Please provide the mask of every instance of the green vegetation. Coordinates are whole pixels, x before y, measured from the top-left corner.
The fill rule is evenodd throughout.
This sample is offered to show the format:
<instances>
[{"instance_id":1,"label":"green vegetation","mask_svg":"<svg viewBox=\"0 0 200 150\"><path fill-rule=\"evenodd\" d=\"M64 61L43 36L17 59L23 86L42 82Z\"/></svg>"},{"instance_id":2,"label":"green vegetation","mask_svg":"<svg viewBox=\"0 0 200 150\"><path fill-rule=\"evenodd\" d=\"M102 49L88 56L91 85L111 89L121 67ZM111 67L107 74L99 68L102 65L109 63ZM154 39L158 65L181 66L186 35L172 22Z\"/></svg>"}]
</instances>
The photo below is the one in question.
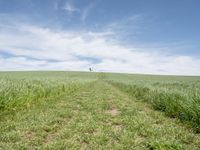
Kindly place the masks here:
<instances>
[{"instance_id":1,"label":"green vegetation","mask_svg":"<svg viewBox=\"0 0 200 150\"><path fill-rule=\"evenodd\" d=\"M66 73L58 72L50 72L52 73L46 72L11 72L9 73L1 73L0 76L0 109L5 110L13 110L21 108L19 107L29 106L33 103L38 103L39 100L50 97L54 97L63 94L70 94L70 93L75 91L80 87L83 82L91 81L96 76L92 77L91 74L89 78L88 73L82 73L80 78L77 73L70 72Z\"/></svg>"},{"instance_id":2,"label":"green vegetation","mask_svg":"<svg viewBox=\"0 0 200 150\"><path fill-rule=\"evenodd\" d=\"M164 150L173 149L200 149L200 135L196 132L199 131L200 105L200 77L187 77L139 75L123 74L71 72L1 72L0 78L0 149L159 149Z\"/></svg>"},{"instance_id":3,"label":"green vegetation","mask_svg":"<svg viewBox=\"0 0 200 150\"><path fill-rule=\"evenodd\" d=\"M165 111L166 115L174 118L178 118L182 121L186 122L194 128L196 132L200 132L200 77L187 77L165 76L159 76L131 75L111 75L110 79L114 79L108 82L118 87L125 92L139 100L144 100L142 101L148 102L152 105L155 110Z\"/></svg>"}]
</instances>

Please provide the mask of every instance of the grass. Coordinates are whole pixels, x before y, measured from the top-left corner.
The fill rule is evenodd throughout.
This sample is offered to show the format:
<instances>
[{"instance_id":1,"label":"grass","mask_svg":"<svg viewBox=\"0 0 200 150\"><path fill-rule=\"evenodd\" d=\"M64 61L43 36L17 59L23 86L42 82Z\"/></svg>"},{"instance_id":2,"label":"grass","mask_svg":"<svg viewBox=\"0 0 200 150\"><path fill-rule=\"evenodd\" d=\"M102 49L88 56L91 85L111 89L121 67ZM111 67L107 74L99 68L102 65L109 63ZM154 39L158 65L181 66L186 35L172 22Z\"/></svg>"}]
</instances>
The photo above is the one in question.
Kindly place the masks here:
<instances>
[{"instance_id":1,"label":"grass","mask_svg":"<svg viewBox=\"0 0 200 150\"><path fill-rule=\"evenodd\" d=\"M166 117L166 110L163 112L154 110L151 95L153 90L170 90L172 86L180 95L182 89L184 94L191 94L192 90L191 83L196 88L198 85L198 78L186 77L157 77L134 75L110 74L82 73L80 72L14 72L10 73L0 73L1 87L1 92L8 88L7 95L1 96L1 101L5 101L1 110L0 133L0 149L167 149L200 149L200 136L194 132L193 128L187 126L187 124L181 122L178 116ZM41 94L49 90L52 91L46 96L37 96ZM8 95L10 95L10 100L7 102ZM148 95L151 100L147 101ZM15 95L10 94L14 91ZM167 100L163 97L162 101ZM141 89L137 88L143 85ZM64 84L65 90L62 89ZM185 99L180 100L185 101Z\"/></svg>"},{"instance_id":2,"label":"grass","mask_svg":"<svg viewBox=\"0 0 200 150\"><path fill-rule=\"evenodd\" d=\"M0 109L5 110L13 110L25 107L26 106L32 105L32 103L38 103L38 101L45 98L57 96L63 94L63 93L68 94L75 91L85 82L93 80L94 80L91 75L89 79L87 73L82 73L80 78L77 73L70 72L66 73L58 72L50 72L52 73L46 72L16 72L6 73L6 72L0 74L0 86L1 84L0 91L1 95L0 96Z\"/></svg>"},{"instance_id":3,"label":"grass","mask_svg":"<svg viewBox=\"0 0 200 150\"><path fill-rule=\"evenodd\" d=\"M113 81L108 82L112 84L132 96L149 103L153 106L154 109L162 111L169 117L178 118L182 121L190 125L194 128L196 132L200 132L200 77L187 77L165 76L146 76L142 75L137 77L143 80L135 79L133 75L128 78L122 75L118 77L111 75Z\"/></svg>"}]
</instances>

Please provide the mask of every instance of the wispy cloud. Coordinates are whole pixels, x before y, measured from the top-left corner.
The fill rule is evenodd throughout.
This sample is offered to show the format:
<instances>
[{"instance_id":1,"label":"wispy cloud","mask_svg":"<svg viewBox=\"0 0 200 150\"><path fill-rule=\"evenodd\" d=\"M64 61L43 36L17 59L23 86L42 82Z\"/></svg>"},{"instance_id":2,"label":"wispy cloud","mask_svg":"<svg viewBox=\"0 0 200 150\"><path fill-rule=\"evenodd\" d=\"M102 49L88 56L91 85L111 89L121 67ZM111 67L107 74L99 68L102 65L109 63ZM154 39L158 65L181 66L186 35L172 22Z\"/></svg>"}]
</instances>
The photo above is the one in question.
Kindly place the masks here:
<instances>
[{"instance_id":1,"label":"wispy cloud","mask_svg":"<svg viewBox=\"0 0 200 150\"><path fill-rule=\"evenodd\" d=\"M173 55L165 54L161 51L166 48L160 48L160 51L154 53L146 48L139 49L133 46L128 47L117 41L110 41L109 39L117 36L113 33L111 36L109 32L92 32L61 30L57 30L19 23L19 24L12 25L13 28L2 26L0 32L0 70L86 70L91 66L97 71L123 72L142 73L165 74L169 74L200 75L199 65L200 67L200 59L189 56L179 55ZM5 52L7 56L5 58Z\"/></svg>"},{"instance_id":2,"label":"wispy cloud","mask_svg":"<svg viewBox=\"0 0 200 150\"><path fill-rule=\"evenodd\" d=\"M69 15L72 15L74 13L78 13L80 17L80 20L83 22L85 22L88 16L90 15L91 11L95 6L96 2L94 1L91 2L84 7L83 8L79 8L74 5L73 1L68 1L70 0L66 1L65 5L62 7L61 8L66 11ZM58 4L57 2L56 4Z\"/></svg>"},{"instance_id":3,"label":"wispy cloud","mask_svg":"<svg viewBox=\"0 0 200 150\"><path fill-rule=\"evenodd\" d=\"M91 10L95 7L95 3L94 2L90 2L92 3L88 3L90 4L84 8L81 13L81 19L84 23L85 22L87 18L90 14Z\"/></svg>"},{"instance_id":4,"label":"wispy cloud","mask_svg":"<svg viewBox=\"0 0 200 150\"><path fill-rule=\"evenodd\" d=\"M115 34L115 38L119 39L123 39L125 37L131 36L131 38L133 38L138 35L143 31L144 26L141 25L144 19L146 18L142 15L144 14L136 14L129 16L125 17L120 20L115 20L107 23L105 26L104 30L108 32L113 33Z\"/></svg>"},{"instance_id":5,"label":"wispy cloud","mask_svg":"<svg viewBox=\"0 0 200 150\"><path fill-rule=\"evenodd\" d=\"M139 21L140 23L143 19L144 21L144 16L141 14L136 14L129 16L125 17L120 20L113 21L113 20L107 24L107 28L109 29L109 28L113 30L118 30L127 29L128 26L128 30L130 28L138 27Z\"/></svg>"},{"instance_id":6,"label":"wispy cloud","mask_svg":"<svg viewBox=\"0 0 200 150\"><path fill-rule=\"evenodd\" d=\"M66 11L67 11L67 13L71 14L75 12L80 12L80 9L76 7L75 6L72 2L68 1L67 1L62 9Z\"/></svg>"}]
</instances>

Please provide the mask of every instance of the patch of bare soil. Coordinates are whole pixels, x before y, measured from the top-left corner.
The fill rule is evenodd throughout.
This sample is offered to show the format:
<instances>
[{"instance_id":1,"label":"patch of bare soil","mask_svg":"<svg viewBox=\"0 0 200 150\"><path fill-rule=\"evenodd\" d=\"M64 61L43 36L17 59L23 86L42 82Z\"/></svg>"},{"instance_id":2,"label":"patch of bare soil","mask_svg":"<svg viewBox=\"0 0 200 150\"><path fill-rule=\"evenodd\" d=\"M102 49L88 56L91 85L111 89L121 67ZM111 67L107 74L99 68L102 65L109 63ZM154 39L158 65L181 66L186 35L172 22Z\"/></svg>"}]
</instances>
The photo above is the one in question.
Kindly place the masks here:
<instances>
[{"instance_id":1,"label":"patch of bare soil","mask_svg":"<svg viewBox=\"0 0 200 150\"><path fill-rule=\"evenodd\" d=\"M111 109L106 111L106 113L112 116L115 116L119 114L119 112L117 108L113 108Z\"/></svg>"},{"instance_id":2,"label":"patch of bare soil","mask_svg":"<svg viewBox=\"0 0 200 150\"><path fill-rule=\"evenodd\" d=\"M24 136L26 139L31 140L36 136L34 132L28 131L27 131Z\"/></svg>"},{"instance_id":3,"label":"patch of bare soil","mask_svg":"<svg viewBox=\"0 0 200 150\"><path fill-rule=\"evenodd\" d=\"M80 142L81 146L81 150L86 150L88 145L89 145L89 142L85 140L84 140Z\"/></svg>"},{"instance_id":4,"label":"patch of bare soil","mask_svg":"<svg viewBox=\"0 0 200 150\"><path fill-rule=\"evenodd\" d=\"M115 132L118 132L122 130L122 125L113 125L112 127Z\"/></svg>"}]
</instances>

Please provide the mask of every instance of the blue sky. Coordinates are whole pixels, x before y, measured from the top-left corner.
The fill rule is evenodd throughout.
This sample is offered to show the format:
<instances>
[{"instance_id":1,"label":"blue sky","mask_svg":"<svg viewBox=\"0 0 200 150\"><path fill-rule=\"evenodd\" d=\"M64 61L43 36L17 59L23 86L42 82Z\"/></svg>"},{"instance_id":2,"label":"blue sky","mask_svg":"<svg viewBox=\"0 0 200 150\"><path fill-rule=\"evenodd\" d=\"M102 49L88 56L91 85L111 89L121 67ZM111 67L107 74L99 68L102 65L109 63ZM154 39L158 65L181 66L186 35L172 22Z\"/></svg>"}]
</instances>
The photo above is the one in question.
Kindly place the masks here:
<instances>
[{"instance_id":1,"label":"blue sky","mask_svg":"<svg viewBox=\"0 0 200 150\"><path fill-rule=\"evenodd\" d=\"M84 71L91 67L97 71L120 72L138 73L161 74L194 75L200 75L200 43L200 32L199 28L200 24L200 0L194 0L122 0L41 0L0 0L0 70L80 70Z\"/></svg>"}]
</instances>

